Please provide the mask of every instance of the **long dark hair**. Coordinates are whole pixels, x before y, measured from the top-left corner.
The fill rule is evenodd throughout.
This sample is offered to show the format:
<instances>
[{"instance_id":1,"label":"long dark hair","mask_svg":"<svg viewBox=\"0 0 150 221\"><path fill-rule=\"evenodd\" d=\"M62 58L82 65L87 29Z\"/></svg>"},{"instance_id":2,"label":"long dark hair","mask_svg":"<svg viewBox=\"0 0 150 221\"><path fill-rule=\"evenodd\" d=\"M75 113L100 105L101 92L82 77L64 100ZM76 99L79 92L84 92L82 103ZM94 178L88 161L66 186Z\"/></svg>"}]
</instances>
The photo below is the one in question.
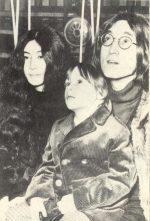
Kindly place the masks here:
<instances>
[{"instance_id":1,"label":"long dark hair","mask_svg":"<svg viewBox=\"0 0 150 221\"><path fill-rule=\"evenodd\" d=\"M44 81L44 90L51 98L52 94L54 97L57 89L62 85L63 85L64 79L65 74L71 60L69 49L63 37L52 28L48 26L40 30L32 30L27 32L20 38L18 43L10 58L10 61L8 66L4 68L1 74L0 78L1 89L0 93L2 97L7 97L9 99L15 98L16 103L18 98L27 99L27 95L28 95L30 91L34 90L33 86L29 85L24 74L24 49L26 45L29 41L34 40L40 45L42 50L42 54L46 62L46 67L47 65Z\"/></svg>"},{"instance_id":2,"label":"long dark hair","mask_svg":"<svg viewBox=\"0 0 150 221\"><path fill-rule=\"evenodd\" d=\"M96 67L100 70L101 70L100 61L100 52L102 44L101 43L100 38L102 34L107 32L116 22L120 20L124 20L127 21L130 27L134 32L136 37L137 47L137 68L136 70L137 74L137 78L136 80L142 85L144 89L148 90L148 81L149 61L149 24L148 22L142 15L134 14L126 12L120 12L120 13L107 20L100 29L100 30L95 39L95 42L93 50L93 56L92 61Z\"/></svg>"},{"instance_id":3,"label":"long dark hair","mask_svg":"<svg viewBox=\"0 0 150 221\"><path fill-rule=\"evenodd\" d=\"M57 98L60 94L63 98L63 90L65 74L72 61L69 49L63 37L52 28L49 26L39 30L31 30L24 34L20 39L15 49L12 53L8 65L1 71L0 78L0 108L1 112L0 119L0 149L4 151L6 156L3 162L3 181L7 183L3 185L4 189L9 182L12 186L15 181L18 184L22 182L24 170L28 167L35 168L40 162L43 151L52 122L54 117L61 110L55 110L54 102L58 102ZM37 92L33 86L29 84L24 74L24 49L27 43L32 40L35 40L41 47L43 56L46 63L46 71L44 81L44 92ZM16 179L16 172L11 171L17 171L18 176ZM53 109L51 113L50 111L51 105ZM20 187L14 187L16 191ZM13 192L11 188L9 192Z\"/></svg>"}]
</instances>

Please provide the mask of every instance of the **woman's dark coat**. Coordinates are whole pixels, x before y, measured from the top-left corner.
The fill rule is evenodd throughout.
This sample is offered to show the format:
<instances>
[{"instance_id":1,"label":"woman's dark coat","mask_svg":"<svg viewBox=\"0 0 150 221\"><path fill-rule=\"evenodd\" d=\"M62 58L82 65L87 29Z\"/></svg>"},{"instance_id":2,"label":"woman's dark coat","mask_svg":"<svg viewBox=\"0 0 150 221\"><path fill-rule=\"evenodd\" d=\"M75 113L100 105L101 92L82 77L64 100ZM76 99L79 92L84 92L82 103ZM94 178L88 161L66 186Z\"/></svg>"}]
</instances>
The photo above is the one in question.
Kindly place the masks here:
<instances>
[{"instance_id":1,"label":"woman's dark coat","mask_svg":"<svg viewBox=\"0 0 150 221\"><path fill-rule=\"evenodd\" d=\"M42 157L51 127L54 121L63 115L66 110L63 99L55 101L49 96L42 92L37 92L34 90L29 94L28 103L21 100L18 102L11 100L11 101L4 99L0 101L0 156L1 154L0 161L1 166L0 177L0 197L7 195L11 198L24 193L32 177L36 170L42 162Z\"/></svg>"},{"instance_id":2,"label":"woman's dark coat","mask_svg":"<svg viewBox=\"0 0 150 221\"><path fill-rule=\"evenodd\" d=\"M116 119L105 106L102 106L90 117L75 127L73 125L73 114L71 114L67 117L57 121L56 122L53 127L43 157L43 163L33 178L26 192L26 199L28 200L33 197L41 197L46 200L48 199L56 205L56 202L60 200L63 195L73 193L75 205L76 205L77 209L83 211L91 220L98 221L111 220L118 221L124 212L124 207L128 200L128 195L136 182L137 178L135 166L133 160L132 148L129 141L130 139L130 134L127 128Z\"/></svg>"}]
</instances>

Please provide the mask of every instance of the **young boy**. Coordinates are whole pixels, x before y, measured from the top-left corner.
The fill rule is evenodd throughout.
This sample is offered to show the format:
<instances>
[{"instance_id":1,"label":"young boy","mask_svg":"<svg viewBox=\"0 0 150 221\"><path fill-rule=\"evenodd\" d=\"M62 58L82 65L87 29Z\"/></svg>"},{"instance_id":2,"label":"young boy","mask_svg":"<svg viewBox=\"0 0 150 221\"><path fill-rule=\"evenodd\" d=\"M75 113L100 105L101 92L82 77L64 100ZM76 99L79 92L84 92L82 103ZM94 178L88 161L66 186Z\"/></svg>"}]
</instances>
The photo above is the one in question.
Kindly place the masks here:
<instances>
[{"instance_id":1,"label":"young boy","mask_svg":"<svg viewBox=\"0 0 150 221\"><path fill-rule=\"evenodd\" d=\"M87 221L91 220L98 221L119 221L124 212L124 207L128 200L128 195L136 182L137 178L135 166L133 160L132 148L130 144L130 134L127 128L116 119L111 113L110 106L107 97L107 86L104 80L90 64L75 64L67 71L67 78L65 82L65 101L67 106L72 112L67 116L55 122L52 128L43 158L43 163L33 178L26 193L26 201L30 204L31 212L27 214L25 219L17 215L17 220L40 220L38 215L49 216L46 220L77 221ZM9 211L8 220L10 221L12 216ZM21 206L18 210L21 211ZM63 216L58 215L63 214Z\"/></svg>"}]
</instances>

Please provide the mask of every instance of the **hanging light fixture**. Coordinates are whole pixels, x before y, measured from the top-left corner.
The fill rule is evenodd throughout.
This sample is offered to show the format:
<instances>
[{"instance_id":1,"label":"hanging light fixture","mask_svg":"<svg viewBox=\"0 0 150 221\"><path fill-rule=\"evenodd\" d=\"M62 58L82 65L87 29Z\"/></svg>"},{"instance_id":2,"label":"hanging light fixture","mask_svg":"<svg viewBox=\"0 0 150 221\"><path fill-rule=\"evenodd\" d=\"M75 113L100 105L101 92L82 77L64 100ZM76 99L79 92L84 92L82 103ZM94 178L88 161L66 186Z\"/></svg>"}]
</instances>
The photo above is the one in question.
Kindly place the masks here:
<instances>
[{"instance_id":1,"label":"hanging light fixture","mask_svg":"<svg viewBox=\"0 0 150 221\"><path fill-rule=\"evenodd\" d=\"M19 22L19 12L20 4L20 0L16 0L16 17L15 14L14 4L13 0L11 0L11 5L12 19L13 28L14 42L14 46L16 47L18 40L18 36Z\"/></svg>"}]
</instances>

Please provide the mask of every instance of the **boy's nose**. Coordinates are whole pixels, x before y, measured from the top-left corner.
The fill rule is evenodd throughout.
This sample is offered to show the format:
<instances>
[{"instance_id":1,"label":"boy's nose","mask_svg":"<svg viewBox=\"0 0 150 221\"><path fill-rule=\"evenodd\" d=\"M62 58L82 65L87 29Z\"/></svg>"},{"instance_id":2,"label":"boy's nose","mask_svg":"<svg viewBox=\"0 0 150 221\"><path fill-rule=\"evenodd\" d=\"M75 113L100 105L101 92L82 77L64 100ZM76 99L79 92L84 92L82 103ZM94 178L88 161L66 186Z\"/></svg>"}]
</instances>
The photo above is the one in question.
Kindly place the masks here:
<instances>
[{"instance_id":1,"label":"boy's nose","mask_svg":"<svg viewBox=\"0 0 150 221\"><path fill-rule=\"evenodd\" d=\"M72 85L71 83L68 87L68 90L71 91L72 91Z\"/></svg>"},{"instance_id":2,"label":"boy's nose","mask_svg":"<svg viewBox=\"0 0 150 221\"><path fill-rule=\"evenodd\" d=\"M69 90L73 90L76 86L76 84L74 83L70 83L68 87Z\"/></svg>"}]
</instances>

